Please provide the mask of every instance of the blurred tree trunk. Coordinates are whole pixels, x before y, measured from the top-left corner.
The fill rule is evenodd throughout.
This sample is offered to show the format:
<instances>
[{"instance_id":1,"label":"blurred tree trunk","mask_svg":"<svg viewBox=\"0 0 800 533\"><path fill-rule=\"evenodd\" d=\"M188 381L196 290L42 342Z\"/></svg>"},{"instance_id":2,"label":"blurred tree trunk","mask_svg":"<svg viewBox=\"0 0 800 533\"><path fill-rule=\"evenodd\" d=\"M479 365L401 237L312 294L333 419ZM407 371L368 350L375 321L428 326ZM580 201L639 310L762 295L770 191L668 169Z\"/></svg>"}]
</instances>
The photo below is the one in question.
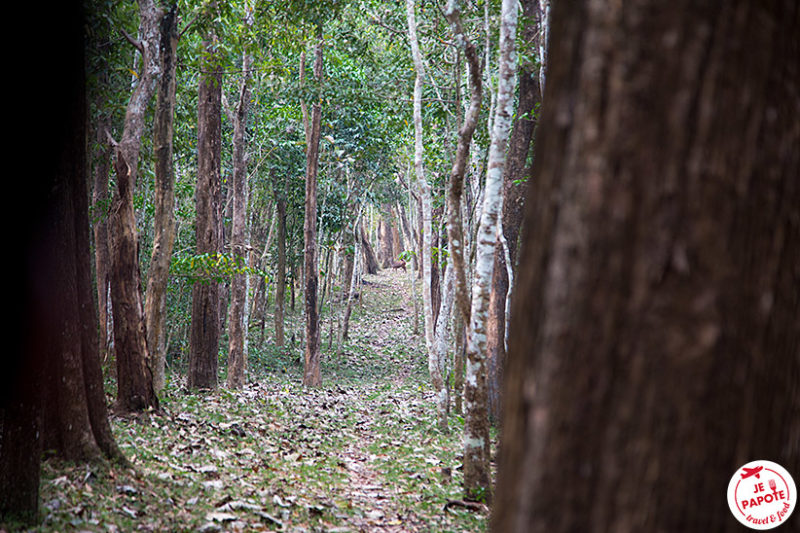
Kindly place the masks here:
<instances>
[{"instance_id":1,"label":"blurred tree trunk","mask_svg":"<svg viewBox=\"0 0 800 533\"><path fill-rule=\"evenodd\" d=\"M176 85L177 11L177 6L173 5L161 21L160 53L161 57L161 79L159 83L154 126L155 176L154 218L155 232L145 296L145 311L147 342L152 363L153 387L158 394L165 386L165 367L167 346L166 311L166 296L169 268L175 237L174 205L175 201L173 158L173 130Z\"/></svg>"},{"instance_id":2,"label":"blurred tree trunk","mask_svg":"<svg viewBox=\"0 0 800 533\"><path fill-rule=\"evenodd\" d=\"M139 411L149 408L158 408L158 399L154 391L150 357L147 344L139 262L139 242L133 201L137 178L142 135L144 131L147 108L155 92L160 73L159 44L160 40L159 23L163 13L153 0L139 0L140 40L135 44L142 55L141 68L135 88L127 106L123 133L115 151L116 186L110 217L111 241L111 295L113 311L114 339L117 373L117 408L122 411Z\"/></svg>"},{"instance_id":3,"label":"blurred tree trunk","mask_svg":"<svg viewBox=\"0 0 800 533\"><path fill-rule=\"evenodd\" d=\"M519 276L513 306L498 487L492 531L742 531L726 504L727 483L738 467L754 458L767 458L800 473L800 210L799 43L800 7L794 2L744 0L706 4L684 1L639 0L622 4L554 3L546 100L537 139L535 171L526 202Z\"/></svg>"},{"instance_id":4,"label":"blurred tree trunk","mask_svg":"<svg viewBox=\"0 0 800 533\"><path fill-rule=\"evenodd\" d=\"M216 256L220 251L221 184L220 180L221 148L221 116L222 112L221 97L222 75L215 50L217 37L211 34L205 43L206 54L201 63L201 73L199 85L198 120L198 173L195 199L197 212L196 229L197 255L206 254ZM195 282L192 291L192 314L189 356L188 387L200 389L216 389L217 383L218 357L221 325L219 283L213 279L204 282Z\"/></svg>"},{"instance_id":5,"label":"blurred tree trunk","mask_svg":"<svg viewBox=\"0 0 800 533\"><path fill-rule=\"evenodd\" d=\"M98 340L97 308L93 298L87 182L87 118L82 10L80 3L66 2L53 6L37 19L38 27L59 43L50 56L54 64L43 75L60 79L60 90L52 93L43 79L34 82L29 96L41 104L35 112L42 114L30 121L32 131L22 131L20 137L26 139L35 133L33 129L44 120L53 120L49 136L50 147L37 162L35 178L23 184L24 192L18 200L25 203L26 222L12 236L13 249L20 255L8 265L7 274L18 283L11 290L12 299L22 305L9 316L7 349L2 361L0 396L0 522L21 521L34 525L37 519L41 453L46 439L43 412L47 395L57 396L64 406L47 402L48 409L77 414L74 420L64 420L49 433L60 437L59 454L79 461L109 458L125 462L112 437L103 390ZM69 367L72 373L48 377L63 367ZM47 390L50 382L63 382L57 390ZM60 393L68 389L74 394L66 396Z\"/></svg>"}]
</instances>

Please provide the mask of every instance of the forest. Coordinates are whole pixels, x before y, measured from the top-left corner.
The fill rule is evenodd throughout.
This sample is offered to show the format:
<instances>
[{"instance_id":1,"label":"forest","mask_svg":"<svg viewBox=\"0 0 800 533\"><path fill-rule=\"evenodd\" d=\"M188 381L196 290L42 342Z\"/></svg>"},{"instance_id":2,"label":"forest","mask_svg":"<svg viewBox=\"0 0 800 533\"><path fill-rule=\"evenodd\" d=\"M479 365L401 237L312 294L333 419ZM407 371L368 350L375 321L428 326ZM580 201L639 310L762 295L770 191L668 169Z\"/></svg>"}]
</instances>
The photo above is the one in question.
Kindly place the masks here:
<instances>
[{"instance_id":1,"label":"forest","mask_svg":"<svg viewBox=\"0 0 800 533\"><path fill-rule=\"evenodd\" d=\"M136 0L70 0L37 9L19 5L10 20L31 21L45 49L23 45L7 65L24 87L9 98L10 155L22 163L6 212L9 307L0 414L0 531L375 532L706 532L778 527L800 531L794 480L800 473L800 9L794 0L574 0Z\"/></svg>"}]
</instances>

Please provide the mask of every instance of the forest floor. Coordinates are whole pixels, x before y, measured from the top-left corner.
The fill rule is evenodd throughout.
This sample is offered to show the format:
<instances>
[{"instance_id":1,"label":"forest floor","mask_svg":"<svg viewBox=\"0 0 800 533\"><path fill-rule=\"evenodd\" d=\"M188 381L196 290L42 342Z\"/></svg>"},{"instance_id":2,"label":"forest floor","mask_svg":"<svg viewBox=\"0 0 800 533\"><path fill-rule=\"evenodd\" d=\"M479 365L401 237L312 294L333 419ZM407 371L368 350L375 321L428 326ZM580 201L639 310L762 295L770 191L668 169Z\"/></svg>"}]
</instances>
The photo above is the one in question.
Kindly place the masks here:
<instances>
[{"instance_id":1,"label":"forest floor","mask_svg":"<svg viewBox=\"0 0 800 533\"><path fill-rule=\"evenodd\" d=\"M461 463L463 419L451 415L449 434L437 430L422 336L413 333L414 311L408 274L386 270L365 278L361 303L355 308L351 323L351 342L330 348L323 336L323 386L314 390L302 388L299 347L294 354L250 356L250 383L240 391L221 389L207 394L186 391L180 379L173 377L162 398L162 411L131 418L112 416L112 430L133 468L65 464L52 458L45 461L41 489L42 525L32 531L165 531L408 532L485 531L489 513L484 505L463 505Z\"/></svg>"}]
</instances>

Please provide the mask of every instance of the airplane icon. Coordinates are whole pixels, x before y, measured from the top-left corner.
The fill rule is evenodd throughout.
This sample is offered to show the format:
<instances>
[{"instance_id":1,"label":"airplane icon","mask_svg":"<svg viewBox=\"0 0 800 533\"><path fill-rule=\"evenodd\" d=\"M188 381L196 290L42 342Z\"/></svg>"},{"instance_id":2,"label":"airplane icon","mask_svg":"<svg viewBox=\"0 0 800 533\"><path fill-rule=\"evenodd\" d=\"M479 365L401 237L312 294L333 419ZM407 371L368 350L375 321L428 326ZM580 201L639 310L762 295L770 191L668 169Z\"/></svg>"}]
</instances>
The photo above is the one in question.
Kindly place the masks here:
<instances>
[{"instance_id":1,"label":"airplane icon","mask_svg":"<svg viewBox=\"0 0 800 533\"><path fill-rule=\"evenodd\" d=\"M744 468L744 473L740 474L742 475L742 479L745 479L754 475L755 475L756 478L760 479L760 471L763 470L763 466L759 466L755 468Z\"/></svg>"}]
</instances>

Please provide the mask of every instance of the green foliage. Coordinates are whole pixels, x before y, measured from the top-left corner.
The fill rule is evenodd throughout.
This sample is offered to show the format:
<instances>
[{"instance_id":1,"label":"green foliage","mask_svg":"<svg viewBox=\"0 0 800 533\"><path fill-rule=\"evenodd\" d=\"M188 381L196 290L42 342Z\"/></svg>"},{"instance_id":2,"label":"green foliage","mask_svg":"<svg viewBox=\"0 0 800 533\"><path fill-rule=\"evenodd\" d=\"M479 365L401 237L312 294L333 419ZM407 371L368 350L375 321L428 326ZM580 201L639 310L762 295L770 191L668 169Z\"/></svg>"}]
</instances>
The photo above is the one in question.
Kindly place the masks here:
<instances>
[{"instance_id":1,"label":"green foliage","mask_svg":"<svg viewBox=\"0 0 800 533\"><path fill-rule=\"evenodd\" d=\"M410 261L417 256L416 252L412 250L404 250L399 254L398 258L401 260L409 262Z\"/></svg>"},{"instance_id":2,"label":"green foliage","mask_svg":"<svg viewBox=\"0 0 800 533\"><path fill-rule=\"evenodd\" d=\"M228 281L233 275L240 274L257 275L268 282L270 277L267 272L247 266L242 257L229 254L217 253L205 253L207 254L188 255L173 257L170 266L170 273L174 276L178 276L186 279L193 283L197 282L204 283Z\"/></svg>"}]
</instances>

